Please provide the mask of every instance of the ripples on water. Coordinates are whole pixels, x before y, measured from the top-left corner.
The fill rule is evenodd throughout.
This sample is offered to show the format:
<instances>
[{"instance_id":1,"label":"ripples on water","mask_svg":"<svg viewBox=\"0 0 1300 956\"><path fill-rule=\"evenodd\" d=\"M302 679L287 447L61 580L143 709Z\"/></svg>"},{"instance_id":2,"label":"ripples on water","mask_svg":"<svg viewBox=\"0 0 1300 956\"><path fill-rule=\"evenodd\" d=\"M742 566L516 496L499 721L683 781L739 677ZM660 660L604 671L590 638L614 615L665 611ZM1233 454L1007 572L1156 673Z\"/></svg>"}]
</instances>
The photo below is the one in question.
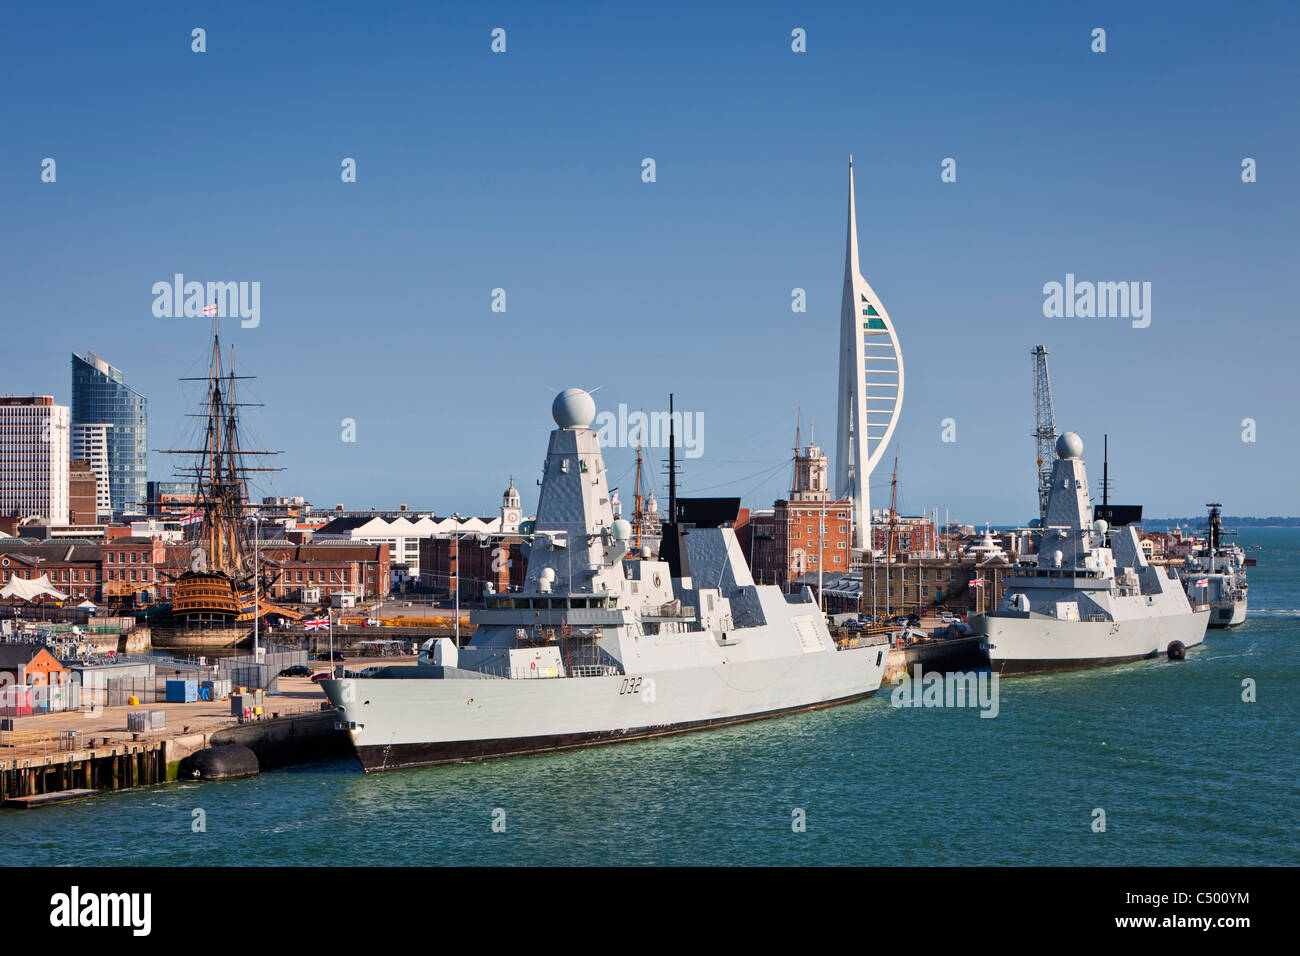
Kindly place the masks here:
<instances>
[{"instance_id":1,"label":"ripples on water","mask_svg":"<svg viewBox=\"0 0 1300 956\"><path fill-rule=\"evenodd\" d=\"M1295 736L1300 678L1300 531L1263 529L1240 536L1265 545L1251 574L1251 618L1241 629L1214 632L1181 663L1146 662L1086 672L1002 681L1000 716L981 720L976 710L893 709L887 696L832 710L680 737L555 755L364 776L350 760L303 766L237 782L160 786L32 812L0 812L9 865L500 864L1072 864L1101 865L1296 864L1300 767ZM1257 703L1241 702L1244 678L1257 681ZM1106 811L1106 833L1091 832L1094 807ZM206 811L206 833L191 832L194 808ZM505 810L506 833L493 833L493 811ZM791 830L794 810L806 813L806 832Z\"/></svg>"}]
</instances>

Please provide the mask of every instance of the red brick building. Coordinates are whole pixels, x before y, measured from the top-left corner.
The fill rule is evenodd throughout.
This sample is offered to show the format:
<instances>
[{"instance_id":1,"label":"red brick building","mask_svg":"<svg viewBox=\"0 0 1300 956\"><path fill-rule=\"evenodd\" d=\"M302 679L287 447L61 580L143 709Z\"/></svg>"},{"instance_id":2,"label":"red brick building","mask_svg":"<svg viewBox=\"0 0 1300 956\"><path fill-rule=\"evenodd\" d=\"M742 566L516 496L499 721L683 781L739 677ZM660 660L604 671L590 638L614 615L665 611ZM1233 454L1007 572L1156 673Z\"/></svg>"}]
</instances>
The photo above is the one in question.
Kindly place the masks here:
<instances>
[{"instance_id":1,"label":"red brick building","mask_svg":"<svg viewBox=\"0 0 1300 956\"><path fill-rule=\"evenodd\" d=\"M322 601L337 593L351 593L368 600L386 597L390 590L390 560L388 544L350 544L267 546L259 551L259 559L271 572L274 579L271 589L273 599L293 601L303 600L303 590L319 589Z\"/></svg>"},{"instance_id":2,"label":"red brick building","mask_svg":"<svg viewBox=\"0 0 1300 956\"><path fill-rule=\"evenodd\" d=\"M838 574L848 570L851 562L851 501L831 498L827 483L827 459L818 445L808 444L795 459L795 482L789 499L776 500L772 512L749 513L745 534L737 533L743 546L749 544L748 560L756 583L787 587L793 579L804 573Z\"/></svg>"},{"instance_id":3,"label":"red brick building","mask_svg":"<svg viewBox=\"0 0 1300 956\"><path fill-rule=\"evenodd\" d=\"M130 598L138 592L151 592L146 596L158 600L161 586L171 578L165 572L178 570L168 566L168 548L160 538L137 536L128 536L105 541L101 547L102 599L106 601ZM188 558L180 567L188 567Z\"/></svg>"},{"instance_id":4,"label":"red brick building","mask_svg":"<svg viewBox=\"0 0 1300 956\"><path fill-rule=\"evenodd\" d=\"M521 538L516 535L469 534L461 536L437 536L420 540L420 583L439 595L449 596L458 585L461 600L479 600L486 592L485 585L491 583L496 594L521 589L526 576L527 564L521 549Z\"/></svg>"},{"instance_id":5,"label":"red brick building","mask_svg":"<svg viewBox=\"0 0 1300 956\"><path fill-rule=\"evenodd\" d=\"M98 519L96 498L97 494L97 478L89 462L81 460L71 460L69 470L69 523L75 525L94 525Z\"/></svg>"},{"instance_id":6,"label":"red brick building","mask_svg":"<svg viewBox=\"0 0 1300 956\"><path fill-rule=\"evenodd\" d=\"M897 555L902 554L933 553L937 551L934 525L928 518L896 516L893 532L893 554ZM891 531L887 514L872 524L872 546L879 556L889 554Z\"/></svg>"},{"instance_id":7,"label":"red brick building","mask_svg":"<svg viewBox=\"0 0 1300 956\"><path fill-rule=\"evenodd\" d=\"M101 582L100 561L100 549L98 545L51 542L28 543L22 539L0 540L0 586L16 577L34 581L47 574L51 584L77 603L85 599L98 600Z\"/></svg>"},{"instance_id":8,"label":"red brick building","mask_svg":"<svg viewBox=\"0 0 1300 956\"><path fill-rule=\"evenodd\" d=\"M35 580L47 574L52 585L69 596L69 604L85 600L142 604L171 600L175 580L190 564L191 544L166 544L161 538L125 535L111 537L94 544L0 538L0 586L14 577ZM389 561L387 544L303 545L268 544L259 549L259 560L276 579L271 589L274 599L300 601L303 590L318 588L323 599L336 592L354 593L366 599L386 597L389 592Z\"/></svg>"}]
</instances>

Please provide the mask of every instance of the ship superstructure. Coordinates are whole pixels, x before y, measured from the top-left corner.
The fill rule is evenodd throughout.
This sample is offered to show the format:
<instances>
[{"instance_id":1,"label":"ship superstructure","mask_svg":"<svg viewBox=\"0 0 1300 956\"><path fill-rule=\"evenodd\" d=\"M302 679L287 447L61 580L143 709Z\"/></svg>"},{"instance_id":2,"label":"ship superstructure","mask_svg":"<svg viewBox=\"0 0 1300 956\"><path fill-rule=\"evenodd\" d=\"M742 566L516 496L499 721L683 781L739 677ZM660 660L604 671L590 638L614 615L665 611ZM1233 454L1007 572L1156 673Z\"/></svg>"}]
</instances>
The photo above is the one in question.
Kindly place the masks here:
<instances>
[{"instance_id":1,"label":"ship superstructure","mask_svg":"<svg viewBox=\"0 0 1300 956\"><path fill-rule=\"evenodd\" d=\"M1110 527L1105 520L1093 520L1081 439L1072 432L1058 438L1045 519L1039 535L1037 563L1017 566L1015 575L1004 579L1004 599L997 610L972 618L973 629L984 636L991 667L1002 675L1063 671L1154 657L1167 652L1174 657L1203 641L1210 609L1191 606L1173 569L1150 565L1144 556L1134 526Z\"/></svg>"},{"instance_id":2,"label":"ship superstructure","mask_svg":"<svg viewBox=\"0 0 1300 956\"><path fill-rule=\"evenodd\" d=\"M1221 629L1241 625L1247 618L1248 586L1245 568L1247 561L1244 550L1238 545L1224 542L1222 538L1236 534L1222 528L1221 503L1210 503L1205 546L1194 550L1186 559L1180 575L1188 597L1193 603L1208 604L1210 608L1209 627Z\"/></svg>"},{"instance_id":3,"label":"ship superstructure","mask_svg":"<svg viewBox=\"0 0 1300 956\"><path fill-rule=\"evenodd\" d=\"M613 516L603 455L591 423L596 409L589 393L567 388L551 407L557 427L550 434L524 584L518 593L488 594L485 608L470 615L477 629L466 647L442 637L425 643L417 666L389 667L370 678L329 679L322 682L366 772L568 748L704 729L853 701L870 696L879 688L888 649L884 643L835 642L810 590L788 597L778 587L755 585L729 520L727 499L675 499L662 531L661 558L635 547L632 524Z\"/></svg>"}]
</instances>

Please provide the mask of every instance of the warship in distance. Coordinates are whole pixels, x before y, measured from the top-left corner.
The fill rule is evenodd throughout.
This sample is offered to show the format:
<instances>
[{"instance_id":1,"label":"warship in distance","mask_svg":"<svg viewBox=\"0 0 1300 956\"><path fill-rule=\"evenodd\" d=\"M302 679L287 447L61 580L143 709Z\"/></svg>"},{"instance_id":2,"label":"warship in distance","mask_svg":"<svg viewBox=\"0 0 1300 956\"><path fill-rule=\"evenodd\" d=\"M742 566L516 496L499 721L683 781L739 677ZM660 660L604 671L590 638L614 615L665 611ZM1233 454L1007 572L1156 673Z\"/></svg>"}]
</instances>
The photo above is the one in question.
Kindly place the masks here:
<instances>
[{"instance_id":1,"label":"warship in distance","mask_svg":"<svg viewBox=\"0 0 1300 956\"><path fill-rule=\"evenodd\" d=\"M630 522L614 518L603 458L592 422L596 409L589 393L567 388L552 403L556 427L550 434L524 584L520 593L488 594L485 608L470 615L477 629L464 648L443 637L425 643L416 666L391 666L368 678L330 678L321 682L366 772L573 748L701 730L869 698L879 688L889 647L883 643L836 643L810 590L794 595L754 583L733 529L724 525L739 504L736 499L674 499L661 539L660 560L634 549ZM719 512L718 502L732 502L730 515Z\"/></svg>"},{"instance_id":2,"label":"warship in distance","mask_svg":"<svg viewBox=\"0 0 1300 956\"><path fill-rule=\"evenodd\" d=\"M1154 657L1163 652L1175 658L1204 639L1210 609L1191 605L1173 570L1148 564L1132 525L1111 529L1105 520L1092 521L1082 440L1072 432L1058 438L1045 517L1042 524L1036 565L1019 567L1005 582L1004 598L997 610L972 618L972 628L983 637L992 670L1004 675L1065 671Z\"/></svg>"},{"instance_id":3,"label":"warship in distance","mask_svg":"<svg viewBox=\"0 0 1300 956\"><path fill-rule=\"evenodd\" d=\"M1248 584L1245 569L1248 560L1239 545L1223 543L1222 538L1237 533L1222 529L1221 503L1210 503L1205 548L1199 548L1187 557L1180 575L1190 601L1210 605L1209 627L1220 629L1236 626L1245 622L1247 615Z\"/></svg>"}]
</instances>

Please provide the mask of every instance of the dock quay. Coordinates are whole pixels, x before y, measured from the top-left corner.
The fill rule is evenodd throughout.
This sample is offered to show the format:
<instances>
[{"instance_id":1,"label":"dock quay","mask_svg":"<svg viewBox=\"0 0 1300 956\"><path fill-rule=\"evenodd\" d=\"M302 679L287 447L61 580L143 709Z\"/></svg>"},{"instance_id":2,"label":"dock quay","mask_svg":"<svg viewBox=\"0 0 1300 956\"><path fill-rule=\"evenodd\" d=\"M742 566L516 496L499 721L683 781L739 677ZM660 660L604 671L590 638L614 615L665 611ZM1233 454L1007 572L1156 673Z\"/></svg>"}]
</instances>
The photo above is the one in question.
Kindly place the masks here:
<instances>
[{"instance_id":1,"label":"dock quay","mask_svg":"<svg viewBox=\"0 0 1300 956\"><path fill-rule=\"evenodd\" d=\"M889 685L913 669L914 665L919 663L927 673L945 673L977 671L989 668L986 654L981 648L981 636L974 635L969 637L921 640L911 644L898 644L891 647L882 679L882 687Z\"/></svg>"},{"instance_id":2,"label":"dock quay","mask_svg":"<svg viewBox=\"0 0 1300 956\"><path fill-rule=\"evenodd\" d=\"M116 706L16 718L13 730L0 731L0 806L40 806L62 801L56 795L75 790L110 791L160 784L176 779L179 762L199 749L227 744L242 744L255 751L263 770L346 755L350 752L346 735L334 728L334 712L311 680L284 678L282 693L264 697L263 715L249 720L230 716L230 701L201 701L190 703L152 703L138 707ZM128 732L128 714L146 709L166 711L167 730ZM28 798L49 796L51 800L35 801Z\"/></svg>"}]
</instances>

